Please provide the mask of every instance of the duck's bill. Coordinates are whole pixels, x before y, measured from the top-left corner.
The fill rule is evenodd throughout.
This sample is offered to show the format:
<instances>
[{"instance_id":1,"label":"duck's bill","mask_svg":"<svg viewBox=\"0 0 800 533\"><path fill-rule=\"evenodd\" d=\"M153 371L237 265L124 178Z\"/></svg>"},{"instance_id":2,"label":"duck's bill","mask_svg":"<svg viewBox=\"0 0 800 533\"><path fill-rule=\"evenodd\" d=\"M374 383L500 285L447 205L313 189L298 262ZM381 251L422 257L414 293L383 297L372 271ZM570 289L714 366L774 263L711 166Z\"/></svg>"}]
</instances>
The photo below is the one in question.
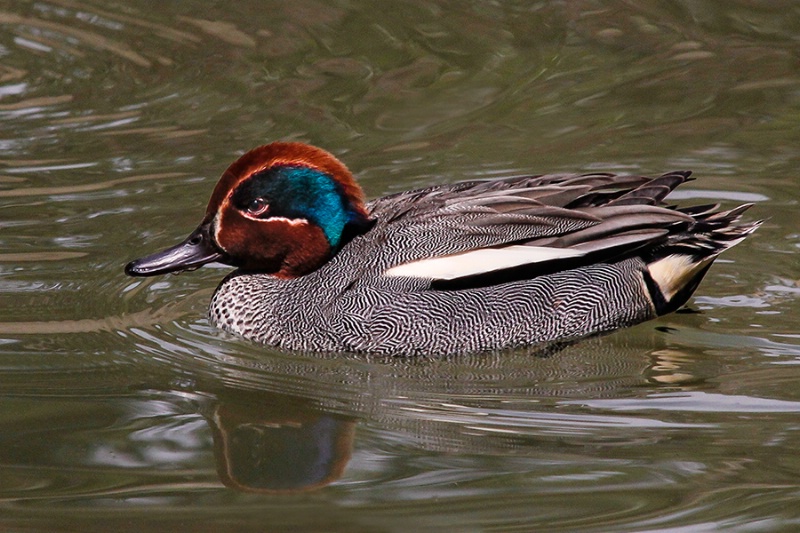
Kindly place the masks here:
<instances>
[{"instance_id":1,"label":"duck's bill","mask_svg":"<svg viewBox=\"0 0 800 533\"><path fill-rule=\"evenodd\" d=\"M125 268L125 273L130 276L150 276L196 269L208 263L223 260L224 254L213 243L209 235L207 227L200 226L185 240L177 245L162 251L133 261L127 264Z\"/></svg>"}]
</instances>

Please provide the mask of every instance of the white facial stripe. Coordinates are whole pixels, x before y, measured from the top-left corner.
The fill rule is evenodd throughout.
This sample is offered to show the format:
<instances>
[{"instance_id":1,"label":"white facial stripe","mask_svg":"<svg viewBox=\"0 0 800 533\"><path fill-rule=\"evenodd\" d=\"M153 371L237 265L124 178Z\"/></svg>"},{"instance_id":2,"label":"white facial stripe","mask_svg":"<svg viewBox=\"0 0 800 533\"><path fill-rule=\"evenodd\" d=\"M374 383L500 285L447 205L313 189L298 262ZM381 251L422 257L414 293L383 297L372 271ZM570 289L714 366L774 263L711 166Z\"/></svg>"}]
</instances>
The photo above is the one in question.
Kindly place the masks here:
<instances>
[{"instance_id":1,"label":"white facial stripe","mask_svg":"<svg viewBox=\"0 0 800 533\"><path fill-rule=\"evenodd\" d=\"M215 214L212 220L211 225L211 232L213 236L214 240L218 247L221 247L219 236L219 230L220 226L219 222L221 210L218 210Z\"/></svg>"},{"instance_id":2,"label":"white facial stripe","mask_svg":"<svg viewBox=\"0 0 800 533\"><path fill-rule=\"evenodd\" d=\"M404 277L449 280L472 275L480 274L533 263L543 263L554 260L584 256L585 252L571 249L516 245L499 248L489 248L474 250L453 255L415 261L393 267L385 271L384 275L392 277Z\"/></svg>"},{"instance_id":3,"label":"white facial stripe","mask_svg":"<svg viewBox=\"0 0 800 533\"><path fill-rule=\"evenodd\" d=\"M284 217L271 217L267 219L261 219L247 215L246 213L242 213L243 215L252 220L263 222L272 221L285 223L291 226L301 226L309 224L308 220L303 218L291 219ZM220 246L220 237L221 225L219 221L220 216L218 211L213 220L211 226L215 242Z\"/></svg>"},{"instance_id":4,"label":"white facial stripe","mask_svg":"<svg viewBox=\"0 0 800 533\"><path fill-rule=\"evenodd\" d=\"M254 217L247 217L256 220L266 222L280 222L288 224L292 226L300 226L309 224L308 220L303 218L290 219L285 217L270 217L265 219L261 219Z\"/></svg>"},{"instance_id":5,"label":"white facial stripe","mask_svg":"<svg viewBox=\"0 0 800 533\"><path fill-rule=\"evenodd\" d=\"M251 220L262 222L281 222L286 223L293 226L306 225L309 223L307 219L303 218L295 218L291 219L286 217L275 216L264 218L260 218L257 216L246 211L239 211L243 216Z\"/></svg>"}]
</instances>

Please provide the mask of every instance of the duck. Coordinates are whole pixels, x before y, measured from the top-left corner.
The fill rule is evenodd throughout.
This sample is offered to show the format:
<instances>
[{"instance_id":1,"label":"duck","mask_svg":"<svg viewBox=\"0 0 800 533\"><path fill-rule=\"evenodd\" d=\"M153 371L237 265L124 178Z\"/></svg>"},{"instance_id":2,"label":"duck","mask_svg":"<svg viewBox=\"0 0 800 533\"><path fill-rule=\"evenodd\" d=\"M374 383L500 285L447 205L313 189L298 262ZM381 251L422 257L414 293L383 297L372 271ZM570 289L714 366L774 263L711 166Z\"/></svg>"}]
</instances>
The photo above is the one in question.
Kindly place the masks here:
<instances>
[{"instance_id":1,"label":"duck","mask_svg":"<svg viewBox=\"0 0 800 533\"><path fill-rule=\"evenodd\" d=\"M754 232L761 223L740 221L749 204L722 211L717 203L682 207L665 203L666 195L691 179L691 171L674 171L652 177L603 173L528 175L440 184L384 196L368 202L352 173L331 152L300 142L272 142L245 153L227 168L214 188L199 226L182 243L128 263L124 271L131 276L149 276L193 270L212 262L236 267L217 287L209 303L208 320L219 329L280 350L408 356L492 352L565 343L627 327L673 312L686 303L718 256Z\"/></svg>"}]
</instances>

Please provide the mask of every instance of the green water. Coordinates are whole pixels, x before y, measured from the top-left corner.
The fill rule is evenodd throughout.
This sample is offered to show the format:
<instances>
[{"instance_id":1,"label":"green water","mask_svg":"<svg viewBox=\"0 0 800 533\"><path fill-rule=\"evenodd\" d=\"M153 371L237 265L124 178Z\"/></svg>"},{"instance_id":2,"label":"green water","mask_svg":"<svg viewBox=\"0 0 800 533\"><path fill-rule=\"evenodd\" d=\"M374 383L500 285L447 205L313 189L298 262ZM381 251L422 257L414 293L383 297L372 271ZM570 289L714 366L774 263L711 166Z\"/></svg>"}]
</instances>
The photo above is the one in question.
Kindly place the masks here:
<instances>
[{"instance_id":1,"label":"green water","mask_svg":"<svg viewBox=\"0 0 800 533\"><path fill-rule=\"evenodd\" d=\"M800 4L793 2L421 2L200 2L0 1L0 530L11 531L791 531L800 528L800 346L797 206L800 194ZM688 168L699 178L673 197L677 201L755 202L750 217L767 219L758 233L716 262L687 311L573 346L544 359L524 353L431 360L400 360L286 355L219 333L203 318L212 290L227 271L217 268L145 280L124 277L126 261L175 243L195 228L217 176L242 151L274 139L299 139L330 149L348 163L370 196L467 178L564 171L656 172Z\"/></svg>"}]
</instances>

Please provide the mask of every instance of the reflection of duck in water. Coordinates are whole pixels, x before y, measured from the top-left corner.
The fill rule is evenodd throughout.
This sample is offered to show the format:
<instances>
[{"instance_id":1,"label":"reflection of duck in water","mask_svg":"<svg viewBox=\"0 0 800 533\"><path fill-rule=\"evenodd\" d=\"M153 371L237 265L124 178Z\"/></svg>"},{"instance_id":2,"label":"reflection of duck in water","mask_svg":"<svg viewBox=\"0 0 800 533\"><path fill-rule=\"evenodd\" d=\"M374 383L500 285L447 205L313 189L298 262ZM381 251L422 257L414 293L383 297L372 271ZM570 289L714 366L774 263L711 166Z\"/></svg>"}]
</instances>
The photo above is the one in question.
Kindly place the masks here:
<instances>
[{"instance_id":1,"label":"reflection of duck in water","mask_svg":"<svg viewBox=\"0 0 800 533\"><path fill-rule=\"evenodd\" d=\"M246 492L274 493L312 490L330 484L341 476L350 458L354 437L355 421L313 409L304 400L288 396L227 391L219 396L219 402L207 416L212 429L217 467L221 481L228 487Z\"/></svg>"},{"instance_id":2,"label":"reflection of duck in water","mask_svg":"<svg viewBox=\"0 0 800 533\"><path fill-rule=\"evenodd\" d=\"M673 172L654 178L605 174L530 176L436 186L389 196L364 204L362 192L349 171L329 153L301 143L273 143L248 152L230 166L215 188L200 226L180 245L127 264L127 274L145 276L196 268L215 260L241 268L221 282L211 302L210 319L219 327L257 341L293 350L366 352L390 354L440 354L494 350L572 339L640 322L675 310L689 298L716 257L751 233L759 224L737 222L747 205L723 212L711 205L682 208L665 207L661 201L671 190L689 179L689 172Z\"/></svg>"}]
</instances>

